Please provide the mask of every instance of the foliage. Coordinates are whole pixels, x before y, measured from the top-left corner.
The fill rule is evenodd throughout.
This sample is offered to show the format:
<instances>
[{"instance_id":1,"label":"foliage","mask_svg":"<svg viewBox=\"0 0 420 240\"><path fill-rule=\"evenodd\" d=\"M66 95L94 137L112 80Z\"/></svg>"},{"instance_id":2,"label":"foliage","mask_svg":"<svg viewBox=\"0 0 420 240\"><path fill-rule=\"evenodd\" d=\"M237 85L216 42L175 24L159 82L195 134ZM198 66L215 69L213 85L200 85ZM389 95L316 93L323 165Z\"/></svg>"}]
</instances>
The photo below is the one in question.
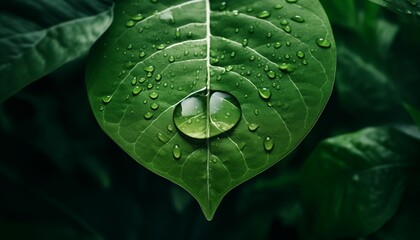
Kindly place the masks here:
<instances>
[{"instance_id":1,"label":"foliage","mask_svg":"<svg viewBox=\"0 0 420 240\"><path fill-rule=\"evenodd\" d=\"M0 106L0 138L2 154L0 158L0 239L62 239L197 239L369 239L373 240L414 239L418 234L420 193L418 189L419 177L418 129L413 125L418 121L420 74L417 43L420 39L419 25L411 17L401 16L368 1L340 0L321 0L332 26L337 49L337 78L332 97L317 123L299 146L284 159L256 177L228 193L211 223L205 220L198 206L184 190L158 177L141 167L104 135L99 128L89 106L84 83L85 56L64 65L6 100ZM409 163L410 168L393 168L386 174L374 166L394 162ZM45 21L44 27L52 26L47 15L37 14L39 20ZM374 202L368 196L378 197L374 193L381 193L383 197ZM14 78L1 75L0 82L9 81ZM3 21L1 21L0 35L5 36ZM332 206L341 206L335 211L326 207L328 203ZM7 4L17 1L2 1L0 10ZM32 80L25 80L25 85L40 77L34 74ZM102 13L106 16L110 9L108 4ZM2 49L0 60L9 52ZM339 193L345 194L340 205ZM98 1L85 1L95 6ZM389 193L396 189L393 199ZM19 87L4 96L13 94ZM367 167L370 171L359 172ZM356 179L364 185L357 185Z\"/></svg>"},{"instance_id":2,"label":"foliage","mask_svg":"<svg viewBox=\"0 0 420 240\"><path fill-rule=\"evenodd\" d=\"M266 169L289 154L300 142L313 126L331 93L335 70L335 47L328 21L320 4L302 0L297 3L288 3L277 6L273 0L232 2L212 1L209 7L207 1L159 1L159 4L147 1L137 7L137 1L117 1L115 12L124 12L117 15L107 33L95 44L90 54L86 73L88 93L96 119L107 134L134 159L150 170L182 186L196 198L207 218L211 219L224 195L236 186Z\"/></svg>"}]
</instances>

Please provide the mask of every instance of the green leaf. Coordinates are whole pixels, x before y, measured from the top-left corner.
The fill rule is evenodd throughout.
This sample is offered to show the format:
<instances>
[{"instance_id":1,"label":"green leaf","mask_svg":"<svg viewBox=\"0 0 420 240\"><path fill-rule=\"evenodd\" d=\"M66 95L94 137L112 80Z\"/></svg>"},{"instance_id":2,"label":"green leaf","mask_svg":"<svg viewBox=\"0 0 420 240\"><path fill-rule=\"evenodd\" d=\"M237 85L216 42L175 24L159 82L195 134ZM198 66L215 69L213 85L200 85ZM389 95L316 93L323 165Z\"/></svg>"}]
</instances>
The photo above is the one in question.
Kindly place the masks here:
<instances>
[{"instance_id":1,"label":"green leaf","mask_svg":"<svg viewBox=\"0 0 420 240\"><path fill-rule=\"evenodd\" d=\"M319 2L310 0L288 1L267 0L263 1L207 1L203 0L181 1L139 1L128 0L117 2L115 10L116 17L108 32L96 43L89 57L86 76L88 93L94 114L104 131L122 148L138 162L153 172L174 182L192 194L199 203L207 219L212 219L217 207L226 193L239 184L265 170L287 155L299 144L315 123L331 94L336 64L335 44L328 20Z\"/></svg>"},{"instance_id":2,"label":"green leaf","mask_svg":"<svg viewBox=\"0 0 420 240\"><path fill-rule=\"evenodd\" d=\"M91 46L110 24L112 19L112 3L105 0L84 0L80 1L62 0L40 0L36 1L28 0L0 1L0 48L2 52L0 59L0 102L1 102L32 82L51 72L60 66L86 53Z\"/></svg>"},{"instance_id":3,"label":"green leaf","mask_svg":"<svg viewBox=\"0 0 420 240\"><path fill-rule=\"evenodd\" d=\"M321 143L305 163L302 173L302 181L303 197L307 222L307 233L310 239L317 239L356 238L365 236L375 231L391 218L397 209L409 179L414 174L412 170L414 166L419 166L420 151L418 147L419 139L411 134L406 134L404 129L399 130L392 128L383 127L381 128L368 128L361 131L327 139Z\"/></svg>"},{"instance_id":4,"label":"green leaf","mask_svg":"<svg viewBox=\"0 0 420 240\"><path fill-rule=\"evenodd\" d=\"M404 105L406 109L410 114L418 127L420 128L420 110L419 110L416 108L410 105L406 104Z\"/></svg>"},{"instance_id":5,"label":"green leaf","mask_svg":"<svg viewBox=\"0 0 420 240\"><path fill-rule=\"evenodd\" d=\"M387 8L394 12L412 19L418 21L420 20L420 0L368 0L370 1L377 4Z\"/></svg>"}]
</instances>

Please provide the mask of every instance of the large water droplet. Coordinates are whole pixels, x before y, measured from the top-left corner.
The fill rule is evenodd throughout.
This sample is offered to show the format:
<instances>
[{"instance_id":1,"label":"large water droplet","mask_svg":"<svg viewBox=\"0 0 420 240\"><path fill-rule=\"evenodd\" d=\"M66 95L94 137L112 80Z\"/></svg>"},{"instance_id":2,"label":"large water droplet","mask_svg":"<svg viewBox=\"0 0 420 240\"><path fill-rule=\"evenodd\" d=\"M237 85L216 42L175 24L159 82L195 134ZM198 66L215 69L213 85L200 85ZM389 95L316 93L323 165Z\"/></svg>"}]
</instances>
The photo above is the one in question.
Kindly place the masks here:
<instances>
[{"instance_id":1,"label":"large water droplet","mask_svg":"<svg viewBox=\"0 0 420 240\"><path fill-rule=\"evenodd\" d=\"M152 65L145 67L144 70L145 71L149 73L155 72L153 71L155 70L154 66L150 66Z\"/></svg>"},{"instance_id":2,"label":"large water droplet","mask_svg":"<svg viewBox=\"0 0 420 240\"><path fill-rule=\"evenodd\" d=\"M263 87L265 88L260 88L259 90L259 94L262 99L267 100L271 97L271 93L270 89Z\"/></svg>"},{"instance_id":3,"label":"large water droplet","mask_svg":"<svg viewBox=\"0 0 420 240\"><path fill-rule=\"evenodd\" d=\"M279 69L283 72L287 73L291 73L295 68L292 64L284 63L282 63L278 65Z\"/></svg>"},{"instance_id":4,"label":"large water droplet","mask_svg":"<svg viewBox=\"0 0 420 240\"><path fill-rule=\"evenodd\" d=\"M133 27L135 25L135 21L129 20L131 21L127 21L126 23L126 27Z\"/></svg>"},{"instance_id":5,"label":"large water droplet","mask_svg":"<svg viewBox=\"0 0 420 240\"><path fill-rule=\"evenodd\" d=\"M316 43L319 47L324 48L330 48L331 46L331 42L329 40L322 38L318 38L317 40L316 38Z\"/></svg>"},{"instance_id":6,"label":"large water droplet","mask_svg":"<svg viewBox=\"0 0 420 240\"><path fill-rule=\"evenodd\" d=\"M235 97L228 93L224 92L211 92L209 97L207 91L203 91L195 94L185 99L175 107L174 114L174 118L175 126L184 134L190 137L198 139L206 139L223 133L233 128L239 121L241 117L241 111L239 103ZM196 121L198 119L201 121Z\"/></svg>"},{"instance_id":7,"label":"large water droplet","mask_svg":"<svg viewBox=\"0 0 420 240\"><path fill-rule=\"evenodd\" d=\"M264 140L263 144L265 149L268 151L271 151L272 150L274 146L274 142L272 138L270 137L266 137Z\"/></svg>"},{"instance_id":8,"label":"large water droplet","mask_svg":"<svg viewBox=\"0 0 420 240\"><path fill-rule=\"evenodd\" d=\"M276 77L276 72L270 70L270 71L267 72L267 76L271 79L275 79Z\"/></svg>"},{"instance_id":9,"label":"large water droplet","mask_svg":"<svg viewBox=\"0 0 420 240\"><path fill-rule=\"evenodd\" d=\"M172 150L173 156L176 160L177 159L181 158L182 152L182 151L179 145L177 144L175 144L173 148L173 152Z\"/></svg>"},{"instance_id":10,"label":"large water droplet","mask_svg":"<svg viewBox=\"0 0 420 240\"><path fill-rule=\"evenodd\" d=\"M155 103L152 103L150 106L151 109L153 110L157 110L159 108L159 104Z\"/></svg>"}]
</instances>

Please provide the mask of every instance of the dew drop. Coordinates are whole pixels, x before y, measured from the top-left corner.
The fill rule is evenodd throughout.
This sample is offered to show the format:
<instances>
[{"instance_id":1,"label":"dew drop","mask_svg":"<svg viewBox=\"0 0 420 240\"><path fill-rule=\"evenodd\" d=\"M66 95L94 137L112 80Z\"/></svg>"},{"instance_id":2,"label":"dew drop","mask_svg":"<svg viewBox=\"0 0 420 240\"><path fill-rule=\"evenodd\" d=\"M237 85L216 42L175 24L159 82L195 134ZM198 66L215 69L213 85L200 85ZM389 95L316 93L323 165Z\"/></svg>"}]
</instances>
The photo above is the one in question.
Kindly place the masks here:
<instances>
[{"instance_id":1,"label":"dew drop","mask_svg":"<svg viewBox=\"0 0 420 240\"><path fill-rule=\"evenodd\" d=\"M143 89L143 88L139 86L135 86L137 87L134 87L132 91L133 95L137 95L144 90Z\"/></svg>"},{"instance_id":2,"label":"dew drop","mask_svg":"<svg viewBox=\"0 0 420 240\"><path fill-rule=\"evenodd\" d=\"M250 26L248 30L251 34L252 33L255 31L254 26Z\"/></svg>"},{"instance_id":3,"label":"dew drop","mask_svg":"<svg viewBox=\"0 0 420 240\"><path fill-rule=\"evenodd\" d=\"M135 76L131 81L131 85L133 85L133 86L137 84L137 79Z\"/></svg>"},{"instance_id":4,"label":"dew drop","mask_svg":"<svg viewBox=\"0 0 420 240\"><path fill-rule=\"evenodd\" d=\"M295 3L299 1L297 0L286 0L286 2L291 3Z\"/></svg>"},{"instance_id":5,"label":"dew drop","mask_svg":"<svg viewBox=\"0 0 420 240\"><path fill-rule=\"evenodd\" d=\"M331 46L331 42L326 39L322 38L318 38L317 40L316 38L316 43L319 47L324 48L330 48Z\"/></svg>"},{"instance_id":6,"label":"dew drop","mask_svg":"<svg viewBox=\"0 0 420 240\"><path fill-rule=\"evenodd\" d=\"M264 11L260 12L257 16L259 18L264 19L270 17L271 13L268 11Z\"/></svg>"},{"instance_id":7,"label":"dew drop","mask_svg":"<svg viewBox=\"0 0 420 240\"><path fill-rule=\"evenodd\" d=\"M170 56L168 59L169 62L172 63L175 61L175 57L174 56Z\"/></svg>"},{"instance_id":8,"label":"dew drop","mask_svg":"<svg viewBox=\"0 0 420 240\"><path fill-rule=\"evenodd\" d=\"M102 97L102 102L106 104L107 103L111 102L112 98L112 95L107 95Z\"/></svg>"},{"instance_id":9,"label":"dew drop","mask_svg":"<svg viewBox=\"0 0 420 240\"><path fill-rule=\"evenodd\" d=\"M271 38L272 37L272 33L270 32L268 32L266 36L267 38Z\"/></svg>"},{"instance_id":10,"label":"dew drop","mask_svg":"<svg viewBox=\"0 0 420 240\"><path fill-rule=\"evenodd\" d=\"M159 96L159 94L155 92L151 92L149 95L150 98L153 99L157 99Z\"/></svg>"},{"instance_id":11,"label":"dew drop","mask_svg":"<svg viewBox=\"0 0 420 240\"><path fill-rule=\"evenodd\" d=\"M274 146L274 142L272 138L267 136L264 140L263 145L265 149L265 150L270 151L272 150Z\"/></svg>"},{"instance_id":12,"label":"dew drop","mask_svg":"<svg viewBox=\"0 0 420 240\"><path fill-rule=\"evenodd\" d=\"M147 112L144 116L145 119L147 120L151 119L154 115L152 112Z\"/></svg>"},{"instance_id":13,"label":"dew drop","mask_svg":"<svg viewBox=\"0 0 420 240\"><path fill-rule=\"evenodd\" d=\"M274 48L278 49L279 48L283 45L282 44L281 42L277 42L274 44Z\"/></svg>"},{"instance_id":14,"label":"dew drop","mask_svg":"<svg viewBox=\"0 0 420 240\"><path fill-rule=\"evenodd\" d=\"M102 104L99 108L99 111L104 111L105 110L105 106L103 105Z\"/></svg>"},{"instance_id":15,"label":"dew drop","mask_svg":"<svg viewBox=\"0 0 420 240\"><path fill-rule=\"evenodd\" d=\"M273 6L273 8L279 10L277 9L282 9L283 7L283 5L279 4L277 4Z\"/></svg>"},{"instance_id":16,"label":"dew drop","mask_svg":"<svg viewBox=\"0 0 420 240\"><path fill-rule=\"evenodd\" d=\"M157 74L155 78L156 81L160 81L162 79L162 75L161 74Z\"/></svg>"},{"instance_id":17,"label":"dew drop","mask_svg":"<svg viewBox=\"0 0 420 240\"><path fill-rule=\"evenodd\" d=\"M155 72L153 71L155 70L154 66L150 66L152 65L145 67L144 70L145 71L149 73Z\"/></svg>"},{"instance_id":18,"label":"dew drop","mask_svg":"<svg viewBox=\"0 0 420 240\"><path fill-rule=\"evenodd\" d=\"M254 123L250 123L249 125L248 123L248 127L249 131L253 132L257 130L259 127L259 125Z\"/></svg>"},{"instance_id":19,"label":"dew drop","mask_svg":"<svg viewBox=\"0 0 420 240\"><path fill-rule=\"evenodd\" d=\"M142 51L142 52L139 53L139 57L141 58L145 57L146 53Z\"/></svg>"},{"instance_id":20,"label":"dew drop","mask_svg":"<svg viewBox=\"0 0 420 240\"><path fill-rule=\"evenodd\" d=\"M173 132L173 126L169 124L167 127L168 132Z\"/></svg>"},{"instance_id":21,"label":"dew drop","mask_svg":"<svg viewBox=\"0 0 420 240\"><path fill-rule=\"evenodd\" d=\"M135 25L135 21L129 20L131 21L127 21L126 23L126 27L130 27L129 28L134 26Z\"/></svg>"},{"instance_id":22,"label":"dew drop","mask_svg":"<svg viewBox=\"0 0 420 240\"><path fill-rule=\"evenodd\" d=\"M254 112L255 115L259 115L259 110L257 109L255 109Z\"/></svg>"},{"instance_id":23,"label":"dew drop","mask_svg":"<svg viewBox=\"0 0 420 240\"><path fill-rule=\"evenodd\" d=\"M143 15L139 13L140 14L137 14L131 17L131 20L136 21L140 21L145 18L144 17Z\"/></svg>"},{"instance_id":24,"label":"dew drop","mask_svg":"<svg viewBox=\"0 0 420 240\"><path fill-rule=\"evenodd\" d=\"M228 72L232 71L234 67L230 65L228 66L224 69Z\"/></svg>"},{"instance_id":25,"label":"dew drop","mask_svg":"<svg viewBox=\"0 0 420 240\"><path fill-rule=\"evenodd\" d=\"M242 44L243 47L246 47L247 46L249 42L248 43L248 39L244 38L246 39L243 39Z\"/></svg>"},{"instance_id":26,"label":"dew drop","mask_svg":"<svg viewBox=\"0 0 420 240\"><path fill-rule=\"evenodd\" d=\"M306 57L305 56L305 54L301 51L299 51L296 53L297 57L302 58Z\"/></svg>"},{"instance_id":27,"label":"dew drop","mask_svg":"<svg viewBox=\"0 0 420 240\"><path fill-rule=\"evenodd\" d=\"M226 2L222 2L220 5L219 10L222 11L226 10L227 6L227 3Z\"/></svg>"},{"instance_id":28,"label":"dew drop","mask_svg":"<svg viewBox=\"0 0 420 240\"><path fill-rule=\"evenodd\" d=\"M292 20L296 22L301 23L305 22L305 20L302 16L298 15L294 15L296 16L291 17L291 21Z\"/></svg>"},{"instance_id":29,"label":"dew drop","mask_svg":"<svg viewBox=\"0 0 420 240\"><path fill-rule=\"evenodd\" d=\"M172 153L174 158L177 159L181 158L182 152L182 151L179 145L177 144L175 144L173 148Z\"/></svg>"},{"instance_id":30,"label":"dew drop","mask_svg":"<svg viewBox=\"0 0 420 240\"><path fill-rule=\"evenodd\" d=\"M270 71L267 72L267 76L271 79L275 79L276 77L276 73L275 72L270 70Z\"/></svg>"},{"instance_id":31,"label":"dew drop","mask_svg":"<svg viewBox=\"0 0 420 240\"><path fill-rule=\"evenodd\" d=\"M264 87L259 89L259 94L262 99L266 100L270 99L271 95L271 93L270 89Z\"/></svg>"},{"instance_id":32,"label":"dew drop","mask_svg":"<svg viewBox=\"0 0 420 240\"><path fill-rule=\"evenodd\" d=\"M159 104L155 103L152 103L150 106L151 109L153 110L157 110L159 108Z\"/></svg>"},{"instance_id":33,"label":"dew drop","mask_svg":"<svg viewBox=\"0 0 420 240\"><path fill-rule=\"evenodd\" d=\"M295 68L292 64L284 63L282 63L278 65L279 68L282 72L289 73L293 72Z\"/></svg>"},{"instance_id":34,"label":"dew drop","mask_svg":"<svg viewBox=\"0 0 420 240\"><path fill-rule=\"evenodd\" d=\"M159 140L163 143L167 143L169 140L169 138L161 133L157 133L156 135L158 139Z\"/></svg>"},{"instance_id":35,"label":"dew drop","mask_svg":"<svg viewBox=\"0 0 420 240\"><path fill-rule=\"evenodd\" d=\"M284 26L283 29L286 33L291 33L291 31L292 31L290 26L288 25L286 26Z\"/></svg>"},{"instance_id":36,"label":"dew drop","mask_svg":"<svg viewBox=\"0 0 420 240\"><path fill-rule=\"evenodd\" d=\"M288 25L290 23L286 20L284 19L280 21L280 24L284 26Z\"/></svg>"},{"instance_id":37,"label":"dew drop","mask_svg":"<svg viewBox=\"0 0 420 240\"><path fill-rule=\"evenodd\" d=\"M162 50L166 48L166 44L160 44L156 46L157 51L158 50Z\"/></svg>"}]
</instances>

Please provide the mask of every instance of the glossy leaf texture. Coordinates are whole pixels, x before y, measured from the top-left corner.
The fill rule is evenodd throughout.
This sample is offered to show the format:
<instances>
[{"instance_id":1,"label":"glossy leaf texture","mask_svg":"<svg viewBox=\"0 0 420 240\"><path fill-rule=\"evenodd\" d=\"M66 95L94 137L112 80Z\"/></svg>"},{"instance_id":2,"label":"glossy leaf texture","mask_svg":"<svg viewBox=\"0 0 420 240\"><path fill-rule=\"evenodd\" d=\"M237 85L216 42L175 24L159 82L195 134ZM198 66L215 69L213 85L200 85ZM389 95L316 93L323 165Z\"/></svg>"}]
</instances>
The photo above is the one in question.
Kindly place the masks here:
<instances>
[{"instance_id":1,"label":"glossy leaf texture","mask_svg":"<svg viewBox=\"0 0 420 240\"><path fill-rule=\"evenodd\" d=\"M0 102L1 102L32 82L51 72L60 66L86 53L91 46L107 28L111 24L113 2L104 0L51 0L13 0L13 1L0 1L0 48L2 52L0 56Z\"/></svg>"},{"instance_id":2,"label":"glossy leaf texture","mask_svg":"<svg viewBox=\"0 0 420 240\"><path fill-rule=\"evenodd\" d=\"M404 16L408 17L416 21L420 21L420 1L418 0L368 0L370 1L385 7L391 10L392 11Z\"/></svg>"},{"instance_id":3,"label":"glossy leaf texture","mask_svg":"<svg viewBox=\"0 0 420 240\"><path fill-rule=\"evenodd\" d=\"M291 152L302 140L316 122L332 91L336 62L335 44L328 20L319 2L310 0L220 1L193 0L189 1L150 0L138 1L126 0L116 2L114 22L108 31L95 45L89 56L86 78L89 96L93 111L100 125L111 138L138 162L147 168L181 186L193 195L200 205L207 219L212 219L217 207L226 193L236 186L270 167Z\"/></svg>"},{"instance_id":4,"label":"glossy leaf texture","mask_svg":"<svg viewBox=\"0 0 420 240\"><path fill-rule=\"evenodd\" d=\"M310 239L342 239L363 237L377 230L391 218L398 208L408 183L411 177L418 175L420 151L418 147L419 143L419 132L416 128L408 127L401 128L381 127L379 128L368 128L360 131L331 138L323 141L305 163L302 173L302 181L303 199L306 215L306 232Z\"/></svg>"}]
</instances>

